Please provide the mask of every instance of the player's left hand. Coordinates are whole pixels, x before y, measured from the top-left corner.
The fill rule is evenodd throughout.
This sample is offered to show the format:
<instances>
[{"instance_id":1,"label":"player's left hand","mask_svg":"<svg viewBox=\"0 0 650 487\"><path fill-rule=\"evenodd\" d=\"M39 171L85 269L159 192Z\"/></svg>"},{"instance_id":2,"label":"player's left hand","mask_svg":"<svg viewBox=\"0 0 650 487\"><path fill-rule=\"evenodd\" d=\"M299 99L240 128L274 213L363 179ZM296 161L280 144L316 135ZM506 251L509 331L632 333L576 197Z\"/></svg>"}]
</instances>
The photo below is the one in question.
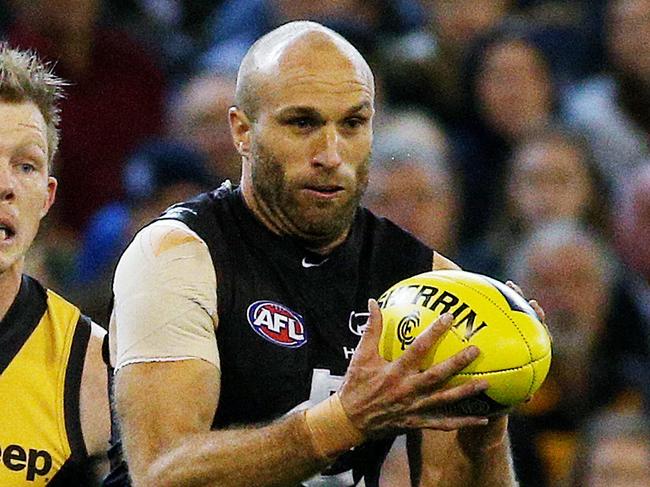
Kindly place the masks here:
<instances>
[{"instance_id":1,"label":"player's left hand","mask_svg":"<svg viewBox=\"0 0 650 487\"><path fill-rule=\"evenodd\" d=\"M533 299L532 300L528 300L528 302L537 314L539 317L542 323L546 324L545 314L543 309L539 303ZM525 298L526 298L522 290L519 285L510 280L506 281L506 285L515 291L520 295Z\"/></svg>"},{"instance_id":2,"label":"player's left hand","mask_svg":"<svg viewBox=\"0 0 650 487\"><path fill-rule=\"evenodd\" d=\"M507 426L508 420L507 415L508 411L504 411L501 415L490 418L489 423L484 426L471 426L462 428L458 430L458 441L462 450L470 457L483 454L492 448L501 445L507 433ZM527 301L538 315L541 321L545 324L545 314L543 308L535 299ZM524 298L526 298L520 286L508 279L505 284Z\"/></svg>"}]
</instances>

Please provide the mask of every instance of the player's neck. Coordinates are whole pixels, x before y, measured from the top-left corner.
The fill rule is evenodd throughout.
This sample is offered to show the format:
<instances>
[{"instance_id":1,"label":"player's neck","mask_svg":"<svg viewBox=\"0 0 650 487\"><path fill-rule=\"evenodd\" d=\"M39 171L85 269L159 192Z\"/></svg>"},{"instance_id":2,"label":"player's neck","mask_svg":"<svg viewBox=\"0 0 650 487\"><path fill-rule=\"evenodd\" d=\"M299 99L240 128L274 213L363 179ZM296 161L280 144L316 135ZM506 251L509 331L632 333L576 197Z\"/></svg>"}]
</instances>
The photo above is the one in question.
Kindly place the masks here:
<instances>
[{"instance_id":1,"label":"player's neck","mask_svg":"<svg viewBox=\"0 0 650 487\"><path fill-rule=\"evenodd\" d=\"M264 208L264 202L259 199L252 188L252 184L247 184L243 178L241 188L245 203L248 208L255 216L258 220L272 232L278 235L289 237L299 242L306 249L312 252L322 255L327 255L344 242L349 232L349 228L340 235L335 238L326 240L312 240L305 235L301 235L297 229L292 228L288 222L285 224L272 216L271 211Z\"/></svg>"},{"instance_id":2,"label":"player's neck","mask_svg":"<svg viewBox=\"0 0 650 487\"><path fill-rule=\"evenodd\" d=\"M334 240L326 244L320 245L307 241L303 241L303 246L308 250L321 255L327 255L331 253L331 252L345 241L349 233L349 229Z\"/></svg>"},{"instance_id":3,"label":"player's neck","mask_svg":"<svg viewBox=\"0 0 650 487\"><path fill-rule=\"evenodd\" d=\"M20 287L23 266L22 261L13 265L4 271L0 273L0 321L3 320L14 301L19 291Z\"/></svg>"}]
</instances>

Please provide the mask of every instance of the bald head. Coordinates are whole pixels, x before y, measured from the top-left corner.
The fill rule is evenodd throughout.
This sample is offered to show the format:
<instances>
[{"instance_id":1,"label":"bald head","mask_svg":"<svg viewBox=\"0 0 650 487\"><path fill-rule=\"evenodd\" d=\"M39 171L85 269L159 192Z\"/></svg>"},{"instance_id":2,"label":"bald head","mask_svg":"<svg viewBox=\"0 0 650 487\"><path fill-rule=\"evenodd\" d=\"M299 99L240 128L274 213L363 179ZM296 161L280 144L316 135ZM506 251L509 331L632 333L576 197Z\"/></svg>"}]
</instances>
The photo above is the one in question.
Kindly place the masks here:
<instances>
[{"instance_id":1,"label":"bald head","mask_svg":"<svg viewBox=\"0 0 650 487\"><path fill-rule=\"evenodd\" d=\"M281 83L283 79L279 75L282 71L315 65L324 71L334 66L347 65L358 73L359 77L363 79L374 95L374 80L370 67L357 49L338 33L317 23L309 21L298 21L288 23L274 30L257 40L249 50L242 61L237 77L236 96L236 105L252 119L256 118L262 97L276 83Z\"/></svg>"}]
</instances>

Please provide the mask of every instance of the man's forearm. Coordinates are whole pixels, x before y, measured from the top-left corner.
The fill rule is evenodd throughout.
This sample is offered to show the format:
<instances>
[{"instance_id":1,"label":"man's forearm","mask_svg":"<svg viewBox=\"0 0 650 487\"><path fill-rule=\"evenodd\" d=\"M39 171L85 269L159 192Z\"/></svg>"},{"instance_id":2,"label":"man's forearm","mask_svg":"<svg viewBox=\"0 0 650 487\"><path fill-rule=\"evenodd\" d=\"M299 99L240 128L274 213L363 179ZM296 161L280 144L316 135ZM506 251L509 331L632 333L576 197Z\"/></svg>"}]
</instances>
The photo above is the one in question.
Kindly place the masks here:
<instances>
[{"instance_id":1,"label":"man's forearm","mask_svg":"<svg viewBox=\"0 0 650 487\"><path fill-rule=\"evenodd\" d=\"M518 485L515 478L507 428L507 417L493 419L491 424L487 426L462 429L456 433L457 437L458 447L455 451L458 457L455 461L456 469L451 468L447 470L440 485L449 486L513 487Z\"/></svg>"},{"instance_id":2,"label":"man's forearm","mask_svg":"<svg viewBox=\"0 0 650 487\"><path fill-rule=\"evenodd\" d=\"M442 487L478 486L485 487L514 487L518 485L515 479L508 441L506 440L502 445L491 448L471 457L458 458L449 463L451 468L443 470L442 480L438 485Z\"/></svg>"},{"instance_id":3,"label":"man's forearm","mask_svg":"<svg viewBox=\"0 0 650 487\"><path fill-rule=\"evenodd\" d=\"M213 431L186 437L181 444L158 458L147 470L146 478L135 485L179 486L262 487L295 485L325 468L329 462L317 453L313 445L311 435L302 413L297 413L262 427Z\"/></svg>"},{"instance_id":4,"label":"man's forearm","mask_svg":"<svg viewBox=\"0 0 650 487\"><path fill-rule=\"evenodd\" d=\"M492 419L493 424L483 427L467 428L452 432L444 432L427 430L423 431L422 456L422 476L421 487L466 487L470 486L493 487L507 487L518 486L514 474L507 431L507 418Z\"/></svg>"}]
</instances>

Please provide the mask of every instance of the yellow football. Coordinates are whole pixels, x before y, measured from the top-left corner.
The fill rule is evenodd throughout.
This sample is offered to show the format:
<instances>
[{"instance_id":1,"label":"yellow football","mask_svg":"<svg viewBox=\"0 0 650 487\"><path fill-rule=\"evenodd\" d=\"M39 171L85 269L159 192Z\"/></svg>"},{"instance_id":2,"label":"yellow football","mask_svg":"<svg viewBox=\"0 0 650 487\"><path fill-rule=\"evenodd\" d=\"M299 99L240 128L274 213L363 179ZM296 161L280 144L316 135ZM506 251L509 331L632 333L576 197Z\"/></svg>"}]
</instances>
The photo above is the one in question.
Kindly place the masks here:
<instances>
[{"instance_id":1,"label":"yellow football","mask_svg":"<svg viewBox=\"0 0 650 487\"><path fill-rule=\"evenodd\" d=\"M483 275L457 270L436 270L410 277L392 286L378 300L382 312L383 326L379 347L379 354L390 362L402 355L415 338L443 313L450 312L454 317L453 325L427 354L422 365L423 370L446 359L470 345L476 345L481 351L476 360L449 380L448 386L457 385L475 377L488 380L489 387L485 393L456 404L453 411L463 414L491 414L514 406L531 398L546 378L551 362L551 338L547 329L528 302L516 292L501 282Z\"/></svg>"}]
</instances>

